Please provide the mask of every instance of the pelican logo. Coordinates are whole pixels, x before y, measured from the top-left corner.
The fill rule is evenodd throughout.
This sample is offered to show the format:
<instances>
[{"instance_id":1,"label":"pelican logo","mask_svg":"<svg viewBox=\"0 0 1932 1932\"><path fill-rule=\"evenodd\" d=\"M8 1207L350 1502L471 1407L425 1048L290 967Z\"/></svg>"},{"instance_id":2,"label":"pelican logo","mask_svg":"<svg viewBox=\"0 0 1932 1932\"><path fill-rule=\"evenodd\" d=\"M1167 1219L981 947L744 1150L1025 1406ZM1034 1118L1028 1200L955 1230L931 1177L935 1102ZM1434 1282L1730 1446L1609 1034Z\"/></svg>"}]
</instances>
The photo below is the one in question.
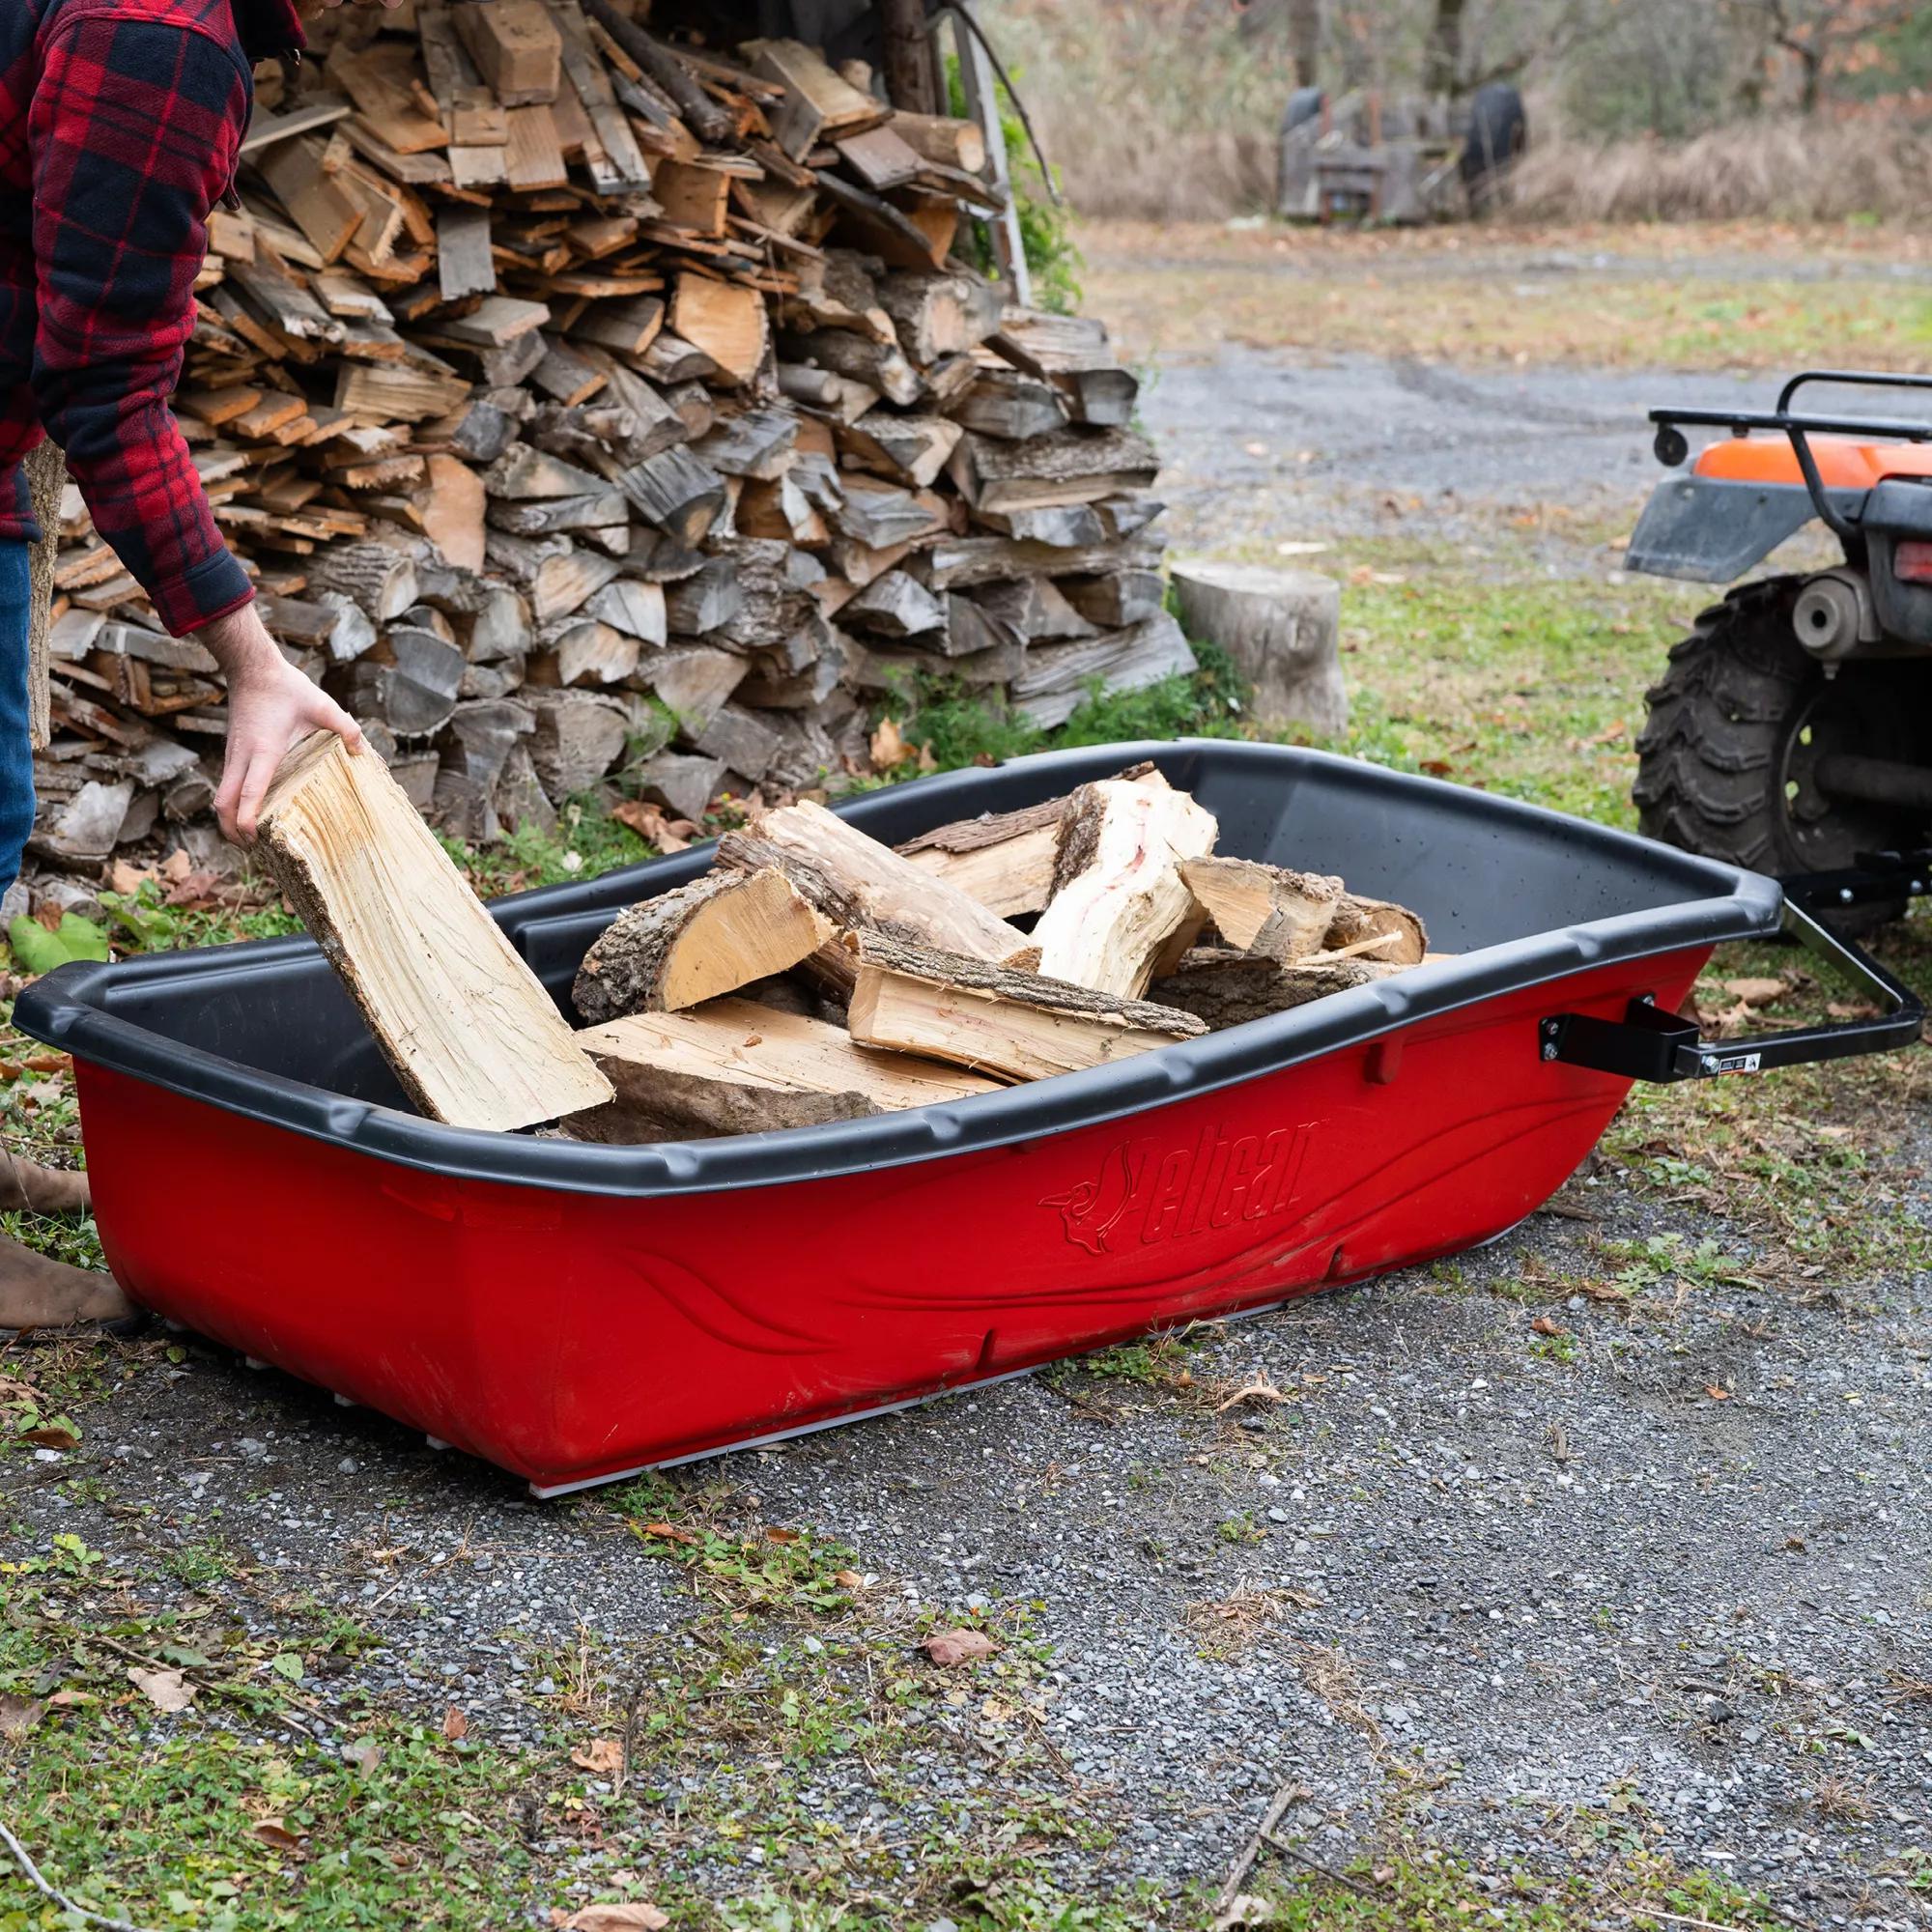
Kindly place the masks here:
<instances>
[{"instance_id":1,"label":"pelican logo","mask_svg":"<svg viewBox=\"0 0 1932 1932\"><path fill-rule=\"evenodd\" d=\"M1220 1126L1205 1126L1194 1142L1175 1148L1150 1136L1119 1143L1104 1156L1098 1177L1040 1202L1060 1213L1066 1241L1095 1256L1122 1251L1133 1244L1186 1237L1244 1221L1265 1220L1283 1212L1291 1206L1313 1122L1232 1138Z\"/></svg>"}]
</instances>

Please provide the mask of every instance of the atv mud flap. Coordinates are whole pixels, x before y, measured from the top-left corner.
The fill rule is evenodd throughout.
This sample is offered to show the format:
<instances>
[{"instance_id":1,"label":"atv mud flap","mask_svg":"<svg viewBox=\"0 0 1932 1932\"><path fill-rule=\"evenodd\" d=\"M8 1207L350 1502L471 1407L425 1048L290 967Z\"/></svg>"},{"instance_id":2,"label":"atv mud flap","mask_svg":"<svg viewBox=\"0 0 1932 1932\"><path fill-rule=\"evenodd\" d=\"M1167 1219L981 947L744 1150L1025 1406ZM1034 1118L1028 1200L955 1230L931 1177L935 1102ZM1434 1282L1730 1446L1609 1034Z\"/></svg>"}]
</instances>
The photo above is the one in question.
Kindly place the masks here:
<instances>
[{"instance_id":1,"label":"atv mud flap","mask_svg":"<svg viewBox=\"0 0 1932 1932\"><path fill-rule=\"evenodd\" d=\"M1811 496L1803 484L1759 484L1690 474L1666 479L1654 489L1629 544L1624 566L1630 571L1716 584L1731 584L1815 517ZM1861 503L1864 492L1831 492L1832 502L1851 515Z\"/></svg>"}]
</instances>

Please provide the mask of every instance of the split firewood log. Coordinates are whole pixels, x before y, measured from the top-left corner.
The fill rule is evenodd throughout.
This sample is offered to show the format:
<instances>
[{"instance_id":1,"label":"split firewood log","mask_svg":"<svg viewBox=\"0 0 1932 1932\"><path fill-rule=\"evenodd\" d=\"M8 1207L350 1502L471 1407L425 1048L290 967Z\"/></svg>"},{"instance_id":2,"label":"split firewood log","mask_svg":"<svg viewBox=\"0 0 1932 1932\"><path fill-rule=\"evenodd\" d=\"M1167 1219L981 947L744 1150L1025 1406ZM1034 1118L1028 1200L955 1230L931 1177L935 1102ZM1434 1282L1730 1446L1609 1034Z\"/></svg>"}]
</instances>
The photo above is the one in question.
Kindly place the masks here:
<instances>
[{"instance_id":1,"label":"split firewood log","mask_svg":"<svg viewBox=\"0 0 1932 1932\"><path fill-rule=\"evenodd\" d=\"M1133 781L1102 781L1073 793L1062 825L1051 896L1035 928L1042 975L1130 998L1143 992L1164 952L1199 925L1202 916L1179 869L1181 862L1210 852L1217 834L1216 820L1186 794L1174 790L1157 771Z\"/></svg>"},{"instance_id":2,"label":"split firewood log","mask_svg":"<svg viewBox=\"0 0 1932 1932\"><path fill-rule=\"evenodd\" d=\"M834 920L840 924L887 928L929 947L997 963L1031 965L1037 955L1034 943L953 884L933 875L819 805L803 802L758 814L751 829L762 863L779 863L808 899L826 911L826 883L858 917ZM742 869L747 843L735 836L720 845L720 864ZM774 848L781 856L775 861L763 855Z\"/></svg>"},{"instance_id":3,"label":"split firewood log","mask_svg":"<svg viewBox=\"0 0 1932 1932\"><path fill-rule=\"evenodd\" d=\"M635 1014L582 1032L576 1038L614 1087L613 1102L569 1118L562 1125L572 1138L611 1143L758 1132L822 1123L959 1099L997 1090L998 1083L930 1060L867 1050L838 1026L744 998L723 998L685 1011Z\"/></svg>"},{"instance_id":4,"label":"split firewood log","mask_svg":"<svg viewBox=\"0 0 1932 1932\"><path fill-rule=\"evenodd\" d=\"M1033 806L1003 813L984 812L969 819L949 822L900 843L895 849L919 866L959 887L1003 919L1041 912L1050 896L1059 848L1061 824L1073 795L1064 794ZM1139 781L1156 769L1151 761L1142 761L1114 775L1122 782Z\"/></svg>"},{"instance_id":5,"label":"split firewood log","mask_svg":"<svg viewBox=\"0 0 1932 1932\"><path fill-rule=\"evenodd\" d=\"M1339 900L1322 944L1329 951L1365 946L1374 941L1373 956L1385 963L1401 966L1422 963L1429 950L1425 923L1413 911L1393 903L1347 895Z\"/></svg>"},{"instance_id":6,"label":"split firewood log","mask_svg":"<svg viewBox=\"0 0 1932 1932\"><path fill-rule=\"evenodd\" d=\"M1183 955L1172 973L1155 980L1150 991L1161 1004L1194 1015L1215 1031L1281 1012L1397 973L1403 969L1365 957L1290 962L1227 949L1196 948Z\"/></svg>"},{"instance_id":7,"label":"split firewood log","mask_svg":"<svg viewBox=\"0 0 1932 1932\"><path fill-rule=\"evenodd\" d=\"M1208 1031L1202 1020L1174 1009L1094 990L980 960L902 944L877 933L857 931L843 940L857 967L846 1021L853 1038L867 1045L923 1054L1017 1081L1042 1078L1135 1055Z\"/></svg>"},{"instance_id":8,"label":"split firewood log","mask_svg":"<svg viewBox=\"0 0 1932 1932\"><path fill-rule=\"evenodd\" d=\"M429 1117L455 1125L504 1130L529 1126L610 1100L612 1088L582 1051L543 987L476 897L382 762L372 752L352 754L333 733L316 733L284 759L260 813L258 847L282 891L334 967L407 1093Z\"/></svg>"},{"instance_id":9,"label":"split firewood log","mask_svg":"<svg viewBox=\"0 0 1932 1932\"><path fill-rule=\"evenodd\" d=\"M837 930L774 866L749 874L716 872L627 909L592 946L580 968L573 990L574 1005L585 1020L596 1024L638 1012L673 1010L696 1005L794 966L837 936Z\"/></svg>"},{"instance_id":10,"label":"split firewood log","mask_svg":"<svg viewBox=\"0 0 1932 1932\"><path fill-rule=\"evenodd\" d=\"M1286 963L1323 949L1345 895L1344 881L1337 877L1302 872L1239 859L1213 857L1184 861L1180 869L1188 887L1229 947Z\"/></svg>"}]
</instances>

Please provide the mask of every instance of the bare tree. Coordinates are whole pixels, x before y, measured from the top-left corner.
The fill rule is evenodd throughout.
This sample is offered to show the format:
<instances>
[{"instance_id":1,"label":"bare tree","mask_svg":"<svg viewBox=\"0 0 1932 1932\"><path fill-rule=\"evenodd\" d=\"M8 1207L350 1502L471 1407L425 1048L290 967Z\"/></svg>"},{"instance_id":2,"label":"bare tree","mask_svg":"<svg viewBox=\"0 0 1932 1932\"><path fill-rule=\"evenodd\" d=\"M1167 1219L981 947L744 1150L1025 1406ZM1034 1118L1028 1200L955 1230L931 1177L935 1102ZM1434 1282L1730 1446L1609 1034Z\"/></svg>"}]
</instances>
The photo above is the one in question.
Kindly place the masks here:
<instances>
[{"instance_id":1,"label":"bare tree","mask_svg":"<svg viewBox=\"0 0 1932 1932\"><path fill-rule=\"evenodd\" d=\"M1916 0L1724 0L1725 11L1752 44L1760 71L1776 53L1795 61L1799 74L1799 106L1804 113L1814 113L1821 101L1829 74L1857 42L1903 23L1918 11Z\"/></svg>"}]
</instances>

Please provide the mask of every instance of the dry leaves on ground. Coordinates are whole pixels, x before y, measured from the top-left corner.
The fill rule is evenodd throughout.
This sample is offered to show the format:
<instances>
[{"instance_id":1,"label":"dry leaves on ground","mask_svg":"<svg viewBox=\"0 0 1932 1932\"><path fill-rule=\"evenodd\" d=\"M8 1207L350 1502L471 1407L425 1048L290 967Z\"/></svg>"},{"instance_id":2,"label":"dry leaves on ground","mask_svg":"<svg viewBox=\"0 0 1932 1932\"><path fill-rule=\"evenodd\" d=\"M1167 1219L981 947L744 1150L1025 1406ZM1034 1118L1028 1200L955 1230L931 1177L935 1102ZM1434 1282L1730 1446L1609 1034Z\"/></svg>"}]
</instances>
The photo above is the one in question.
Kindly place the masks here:
<instances>
[{"instance_id":1,"label":"dry leaves on ground","mask_svg":"<svg viewBox=\"0 0 1932 1932\"><path fill-rule=\"evenodd\" d=\"M466 1738L469 1728L467 1717L461 1709L452 1705L447 1708L441 1725L441 1733L446 1740L453 1742Z\"/></svg>"},{"instance_id":2,"label":"dry leaves on ground","mask_svg":"<svg viewBox=\"0 0 1932 1932\"><path fill-rule=\"evenodd\" d=\"M1741 977L1724 980L1721 983L1724 991L1749 1008L1764 1007L1781 999L1790 989L1783 980L1767 977Z\"/></svg>"},{"instance_id":3,"label":"dry leaves on ground","mask_svg":"<svg viewBox=\"0 0 1932 1932\"><path fill-rule=\"evenodd\" d=\"M186 1708L194 1699L196 1687L185 1680L181 1670L172 1668L151 1670L129 1665L127 1675L156 1708L165 1713L174 1713Z\"/></svg>"},{"instance_id":4,"label":"dry leaves on ground","mask_svg":"<svg viewBox=\"0 0 1932 1932\"><path fill-rule=\"evenodd\" d=\"M956 1629L949 1632L937 1633L925 1638L921 1646L935 1664L948 1667L983 1660L998 1653L999 1645L983 1632L965 1629Z\"/></svg>"},{"instance_id":5,"label":"dry leaves on ground","mask_svg":"<svg viewBox=\"0 0 1932 1932\"><path fill-rule=\"evenodd\" d=\"M570 1760L573 1765L598 1776L611 1776L622 1770L624 1763L624 1753L621 1742L613 1738L599 1738L572 1751Z\"/></svg>"},{"instance_id":6,"label":"dry leaves on ground","mask_svg":"<svg viewBox=\"0 0 1932 1932\"><path fill-rule=\"evenodd\" d=\"M567 1916L559 1911L552 1911L551 1921L556 1932L661 1932L671 1923L667 1914L648 1901L593 1904Z\"/></svg>"},{"instance_id":7,"label":"dry leaves on ground","mask_svg":"<svg viewBox=\"0 0 1932 1932\"><path fill-rule=\"evenodd\" d=\"M0 1737L15 1737L25 1735L38 1725L44 1714L45 1707L43 1701L9 1692L0 1693Z\"/></svg>"},{"instance_id":8,"label":"dry leaves on ground","mask_svg":"<svg viewBox=\"0 0 1932 1932\"><path fill-rule=\"evenodd\" d=\"M299 1853L303 1848L305 1839L303 1834L291 1829L281 1818L269 1817L258 1821L253 1828L253 1833L260 1842L275 1850Z\"/></svg>"},{"instance_id":9,"label":"dry leaves on ground","mask_svg":"<svg viewBox=\"0 0 1932 1932\"><path fill-rule=\"evenodd\" d=\"M666 854L684 851L701 831L692 820L669 815L660 806L648 801L632 799L623 801L611 809L611 816Z\"/></svg>"}]
</instances>

